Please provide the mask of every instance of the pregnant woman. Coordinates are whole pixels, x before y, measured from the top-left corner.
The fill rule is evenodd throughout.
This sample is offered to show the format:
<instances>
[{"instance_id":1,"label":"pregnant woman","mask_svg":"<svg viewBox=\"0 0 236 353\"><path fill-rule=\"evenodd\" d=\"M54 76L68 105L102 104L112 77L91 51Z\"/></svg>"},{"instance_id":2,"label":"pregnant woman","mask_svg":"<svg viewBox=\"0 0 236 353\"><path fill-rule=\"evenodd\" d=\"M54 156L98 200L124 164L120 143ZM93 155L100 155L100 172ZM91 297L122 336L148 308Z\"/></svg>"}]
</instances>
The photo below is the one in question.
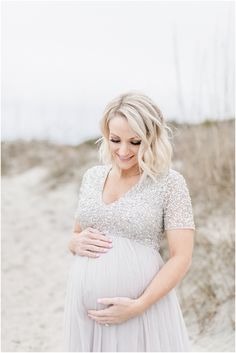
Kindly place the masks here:
<instances>
[{"instance_id":1,"label":"pregnant woman","mask_svg":"<svg viewBox=\"0 0 236 353\"><path fill-rule=\"evenodd\" d=\"M68 247L74 255L72 266L69 273L65 300L64 323L64 351L85 352L151 351L162 352L191 351L187 330L176 294L175 287L188 271L191 265L195 228L190 195L184 177L177 171L171 168L172 147L168 135L169 130L157 105L148 97L139 93L131 92L116 98L108 104L101 121L102 138L99 153L102 164L91 167L83 175L78 198L78 206L76 211L74 233ZM165 264L159 252L163 236L167 237L169 249L169 259Z\"/></svg>"}]
</instances>

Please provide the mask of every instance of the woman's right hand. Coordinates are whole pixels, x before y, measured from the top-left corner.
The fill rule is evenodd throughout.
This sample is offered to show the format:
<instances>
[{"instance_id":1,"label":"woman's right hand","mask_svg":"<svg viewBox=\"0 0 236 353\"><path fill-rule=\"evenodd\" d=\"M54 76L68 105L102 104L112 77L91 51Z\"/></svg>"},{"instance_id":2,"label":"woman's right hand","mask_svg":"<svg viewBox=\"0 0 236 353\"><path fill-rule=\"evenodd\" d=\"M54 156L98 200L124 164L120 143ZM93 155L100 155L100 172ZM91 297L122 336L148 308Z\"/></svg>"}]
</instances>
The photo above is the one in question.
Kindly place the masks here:
<instances>
[{"instance_id":1,"label":"woman's right hand","mask_svg":"<svg viewBox=\"0 0 236 353\"><path fill-rule=\"evenodd\" d=\"M76 254L81 256L85 256L93 258L99 257L102 253L106 253L112 246L112 239L103 233L98 230L91 227L88 227L82 231L78 233L79 232L74 232L72 238L69 243L69 249L74 255Z\"/></svg>"}]
</instances>

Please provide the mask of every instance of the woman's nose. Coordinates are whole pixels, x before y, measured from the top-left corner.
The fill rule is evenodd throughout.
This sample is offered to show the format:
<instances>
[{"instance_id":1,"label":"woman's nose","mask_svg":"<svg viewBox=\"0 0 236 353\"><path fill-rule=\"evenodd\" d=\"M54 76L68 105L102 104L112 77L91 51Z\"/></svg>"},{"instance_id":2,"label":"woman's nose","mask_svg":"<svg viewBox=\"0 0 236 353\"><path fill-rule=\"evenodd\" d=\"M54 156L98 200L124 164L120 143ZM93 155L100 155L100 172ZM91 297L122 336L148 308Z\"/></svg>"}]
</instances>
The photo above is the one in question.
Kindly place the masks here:
<instances>
[{"instance_id":1,"label":"woman's nose","mask_svg":"<svg viewBox=\"0 0 236 353\"><path fill-rule=\"evenodd\" d=\"M129 154L129 149L127 145L125 144L124 144L120 146L119 151L120 156L125 157Z\"/></svg>"}]
</instances>

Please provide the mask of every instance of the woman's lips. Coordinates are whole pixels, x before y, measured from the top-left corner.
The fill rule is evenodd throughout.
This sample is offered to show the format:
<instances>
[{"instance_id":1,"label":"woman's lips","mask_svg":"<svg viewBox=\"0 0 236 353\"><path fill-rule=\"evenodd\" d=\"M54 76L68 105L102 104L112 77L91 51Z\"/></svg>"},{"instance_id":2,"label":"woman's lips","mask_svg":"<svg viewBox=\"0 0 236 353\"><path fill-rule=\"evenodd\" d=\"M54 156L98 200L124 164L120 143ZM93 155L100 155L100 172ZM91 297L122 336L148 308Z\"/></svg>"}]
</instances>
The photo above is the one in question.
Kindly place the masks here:
<instances>
[{"instance_id":1,"label":"woman's lips","mask_svg":"<svg viewBox=\"0 0 236 353\"><path fill-rule=\"evenodd\" d=\"M128 157L124 158L123 158L118 155L117 155L121 161L129 161L133 156L126 158Z\"/></svg>"}]
</instances>

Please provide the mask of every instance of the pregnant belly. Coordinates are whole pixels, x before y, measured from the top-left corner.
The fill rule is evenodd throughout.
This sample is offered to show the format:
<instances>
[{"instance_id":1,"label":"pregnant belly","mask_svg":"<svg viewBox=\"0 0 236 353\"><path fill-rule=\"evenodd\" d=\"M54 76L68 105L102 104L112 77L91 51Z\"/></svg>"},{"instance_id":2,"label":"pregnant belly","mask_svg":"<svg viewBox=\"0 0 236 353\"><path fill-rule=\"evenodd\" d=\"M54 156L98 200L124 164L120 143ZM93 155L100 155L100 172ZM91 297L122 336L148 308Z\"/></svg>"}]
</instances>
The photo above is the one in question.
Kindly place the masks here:
<instances>
[{"instance_id":1,"label":"pregnant belly","mask_svg":"<svg viewBox=\"0 0 236 353\"><path fill-rule=\"evenodd\" d=\"M113 248L106 253L102 254L99 258L91 258L79 256L75 256L73 265L71 270L69 287L74 289L73 291L80 308L85 310L90 309L95 309L104 308L103 304L98 304L97 301L98 298L123 296L133 298L138 298L142 293L155 275L163 265L163 261L159 253L151 248L122 237L112 237L113 241Z\"/></svg>"}]
</instances>

